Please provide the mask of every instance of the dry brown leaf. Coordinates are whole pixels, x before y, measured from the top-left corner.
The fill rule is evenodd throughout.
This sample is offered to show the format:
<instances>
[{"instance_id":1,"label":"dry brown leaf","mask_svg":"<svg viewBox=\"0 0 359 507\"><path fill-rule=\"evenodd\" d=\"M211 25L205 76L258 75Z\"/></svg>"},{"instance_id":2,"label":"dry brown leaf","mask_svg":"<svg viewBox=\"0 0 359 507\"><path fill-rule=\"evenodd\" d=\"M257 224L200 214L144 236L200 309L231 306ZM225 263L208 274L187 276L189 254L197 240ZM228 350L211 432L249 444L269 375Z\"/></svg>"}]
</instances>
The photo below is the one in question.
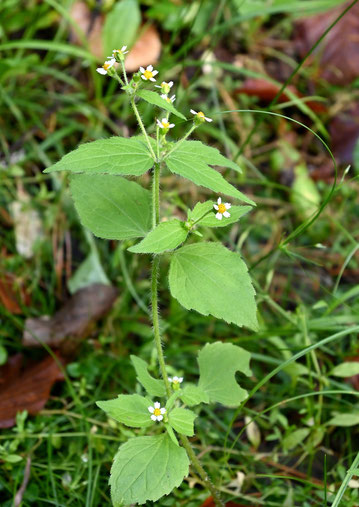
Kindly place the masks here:
<instances>
[{"instance_id":1,"label":"dry brown leaf","mask_svg":"<svg viewBox=\"0 0 359 507\"><path fill-rule=\"evenodd\" d=\"M331 83L341 85L347 85L359 75L359 4L355 4L330 31L315 52L320 55L320 75L325 79ZM304 19L297 23L296 45L302 57L306 54L330 25L340 14L348 4L339 7L317 15Z\"/></svg>"},{"instance_id":2,"label":"dry brown leaf","mask_svg":"<svg viewBox=\"0 0 359 507\"><path fill-rule=\"evenodd\" d=\"M159 35L156 29L152 24L143 31L131 50L128 54L125 63L125 67L128 72L133 72L138 70L140 66L145 66L156 63L160 57L161 49L161 43Z\"/></svg>"},{"instance_id":3,"label":"dry brown leaf","mask_svg":"<svg viewBox=\"0 0 359 507\"><path fill-rule=\"evenodd\" d=\"M104 316L111 308L116 298L118 293L117 289L111 286L100 284L94 284L76 292L65 304L64 306L51 317L30 318L26 320L22 344L25 346L41 346L41 342L53 347L59 347L63 354L70 354L78 345L91 331L96 321Z\"/></svg>"},{"instance_id":4,"label":"dry brown leaf","mask_svg":"<svg viewBox=\"0 0 359 507\"><path fill-rule=\"evenodd\" d=\"M9 273L4 273L0 272L0 302L10 313L15 314L19 314L23 313L20 305L26 306L30 304L30 299L29 295L26 291L22 282L18 282L13 274Z\"/></svg>"},{"instance_id":5,"label":"dry brown leaf","mask_svg":"<svg viewBox=\"0 0 359 507\"><path fill-rule=\"evenodd\" d=\"M50 356L42 361L32 366L27 368L19 375L14 376L10 373L9 378L5 378L3 373L0 372L0 376L3 380L0 390L0 428L6 428L14 426L17 412L27 410L29 414L34 415L40 411L45 405L49 397L51 389L55 381L64 379L62 372L55 360Z\"/></svg>"},{"instance_id":6,"label":"dry brown leaf","mask_svg":"<svg viewBox=\"0 0 359 507\"><path fill-rule=\"evenodd\" d=\"M356 144L359 138L359 102L353 102L349 109L340 113L332 119L329 126L329 130L331 137L331 146L337 162L344 164L351 164L353 160L353 152Z\"/></svg>"}]
</instances>

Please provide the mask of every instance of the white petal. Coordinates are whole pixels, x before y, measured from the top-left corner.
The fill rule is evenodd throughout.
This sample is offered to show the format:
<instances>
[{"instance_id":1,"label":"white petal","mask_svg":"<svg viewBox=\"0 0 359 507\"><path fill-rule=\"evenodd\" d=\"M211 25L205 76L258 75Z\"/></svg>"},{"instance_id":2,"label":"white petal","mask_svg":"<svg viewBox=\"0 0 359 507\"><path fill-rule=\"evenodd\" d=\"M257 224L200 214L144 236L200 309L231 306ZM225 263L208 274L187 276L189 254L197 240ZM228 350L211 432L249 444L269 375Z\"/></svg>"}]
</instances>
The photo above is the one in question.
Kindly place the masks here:
<instances>
[{"instance_id":1,"label":"white petal","mask_svg":"<svg viewBox=\"0 0 359 507\"><path fill-rule=\"evenodd\" d=\"M183 377L179 377L178 381L180 382L178 383L182 383L183 381Z\"/></svg>"},{"instance_id":2,"label":"white petal","mask_svg":"<svg viewBox=\"0 0 359 507\"><path fill-rule=\"evenodd\" d=\"M225 218L229 218L230 217L230 213L227 211L226 210L223 214L223 215Z\"/></svg>"},{"instance_id":3,"label":"white petal","mask_svg":"<svg viewBox=\"0 0 359 507\"><path fill-rule=\"evenodd\" d=\"M156 79L152 77L151 76L150 81L155 82L156 82Z\"/></svg>"},{"instance_id":4,"label":"white petal","mask_svg":"<svg viewBox=\"0 0 359 507\"><path fill-rule=\"evenodd\" d=\"M168 84L170 88L172 87L174 83L172 82L174 81L170 81Z\"/></svg>"},{"instance_id":5,"label":"white petal","mask_svg":"<svg viewBox=\"0 0 359 507\"><path fill-rule=\"evenodd\" d=\"M168 377L168 380L171 384L173 381L174 380L170 377Z\"/></svg>"},{"instance_id":6,"label":"white petal","mask_svg":"<svg viewBox=\"0 0 359 507\"><path fill-rule=\"evenodd\" d=\"M143 75L141 75L141 77L143 80L147 80L147 78Z\"/></svg>"},{"instance_id":7,"label":"white petal","mask_svg":"<svg viewBox=\"0 0 359 507\"><path fill-rule=\"evenodd\" d=\"M174 376L173 379L174 381L178 381L178 376Z\"/></svg>"},{"instance_id":8,"label":"white petal","mask_svg":"<svg viewBox=\"0 0 359 507\"><path fill-rule=\"evenodd\" d=\"M159 71L155 70L152 72L153 76L154 76L158 74L158 72Z\"/></svg>"},{"instance_id":9,"label":"white petal","mask_svg":"<svg viewBox=\"0 0 359 507\"><path fill-rule=\"evenodd\" d=\"M175 127L175 124L170 124L168 128L172 128Z\"/></svg>"},{"instance_id":10,"label":"white petal","mask_svg":"<svg viewBox=\"0 0 359 507\"><path fill-rule=\"evenodd\" d=\"M161 88L163 87L159 85L155 85L155 87L160 88ZM161 94L161 96L162 96L162 95Z\"/></svg>"},{"instance_id":11,"label":"white petal","mask_svg":"<svg viewBox=\"0 0 359 507\"><path fill-rule=\"evenodd\" d=\"M146 72L145 71L144 67L140 67L140 72L142 73Z\"/></svg>"},{"instance_id":12,"label":"white petal","mask_svg":"<svg viewBox=\"0 0 359 507\"><path fill-rule=\"evenodd\" d=\"M217 200L217 203L220 204L221 204L222 200L221 202L221 198L220 196Z\"/></svg>"},{"instance_id":13,"label":"white petal","mask_svg":"<svg viewBox=\"0 0 359 507\"><path fill-rule=\"evenodd\" d=\"M151 415L151 420L156 421L157 421L157 416L153 415Z\"/></svg>"},{"instance_id":14,"label":"white petal","mask_svg":"<svg viewBox=\"0 0 359 507\"><path fill-rule=\"evenodd\" d=\"M160 97L165 100L167 100L167 98L168 98L166 94L161 94ZM159 87L156 85L155 85L155 86Z\"/></svg>"},{"instance_id":15,"label":"white petal","mask_svg":"<svg viewBox=\"0 0 359 507\"><path fill-rule=\"evenodd\" d=\"M190 111L191 113L196 115L198 113L192 109Z\"/></svg>"},{"instance_id":16,"label":"white petal","mask_svg":"<svg viewBox=\"0 0 359 507\"><path fill-rule=\"evenodd\" d=\"M218 220L222 220L222 214L220 213L218 213L215 215Z\"/></svg>"},{"instance_id":17,"label":"white petal","mask_svg":"<svg viewBox=\"0 0 359 507\"><path fill-rule=\"evenodd\" d=\"M219 210L218 205L215 204L213 205L214 209L218 210L218 208Z\"/></svg>"},{"instance_id":18,"label":"white petal","mask_svg":"<svg viewBox=\"0 0 359 507\"><path fill-rule=\"evenodd\" d=\"M157 409L161 408L160 407L160 402L155 402L154 404L154 408Z\"/></svg>"},{"instance_id":19,"label":"white petal","mask_svg":"<svg viewBox=\"0 0 359 507\"><path fill-rule=\"evenodd\" d=\"M176 99L176 95L174 95L170 98L171 102L174 102Z\"/></svg>"},{"instance_id":20,"label":"white petal","mask_svg":"<svg viewBox=\"0 0 359 507\"><path fill-rule=\"evenodd\" d=\"M97 68L96 71L101 74L104 75L108 74L107 73L107 71L101 67L99 68Z\"/></svg>"},{"instance_id":21,"label":"white petal","mask_svg":"<svg viewBox=\"0 0 359 507\"><path fill-rule=\"evenodd\" d=\"M159 409L161 410L161 414L165 414L166 413L166 409L164 408Z\"/></svg>"},{"instance_id":22,"label":"white petal","mask_svg":"<svg viewBox=\"0 0 359 507\"><path fill-rule=\"evenodd\" d=\"M212 122L213 120L209 118L205 117L205 120L208 122Z\"/></svg>"},{"instance_id":23,"label":"white petal","mask_svg":"<svg viewBox=\"0 0 359 507\"><path fill-rule=\"evenodd\" d=\"M231 208L231 203L224 203L225 206L227 210Z\"/></svg>"},{"instance_id":24,"label":"white petal","mask_svg":"<svg viewBox=\"0 0 359 507\"><path fill-rule=\"evenodd\" d=\"M121 51L124 52L127 48L127 47L125 44L123 47L122 45Z\"/></svg>"},{"instance_id":25,"label":"white petal","mask_svg":"<svg viewBox=\"0 0 359 507\"><path fill-rule=\"evenodd\" d=\"M161 128L162 128L162 124L157 118L157 125Z\"/></svg>"},{"instance_id":26,"label":"white petal","mask_svg":"<svg viewBox=\"0 0 359 507\"><path fill-rule=\"evenodd\" d=\"M147 66L147 69L145 70L152 71L153 70L153 66L151 65Z\"/></svg>"},{"instance_id":27,"label":"white petal","mask_svg":"<svg viewBox=\"0 0 359 507\"><path fill-rule=\"evenodd\" d=\"M163 416L162 415L158 415L160 416L157 416L157 421L159 421L163 420Z\"/></svg>"},{"instance_id":28,"label":"white petal","mask_svg":"<svg viewBox=\"0 0 359 507\"><path fill-rule=\"evenodd\" d=\"M148 407L149 412L152 413L154 412L154 407L150 406L151 407Z\"/></svg>"}]
</instances>

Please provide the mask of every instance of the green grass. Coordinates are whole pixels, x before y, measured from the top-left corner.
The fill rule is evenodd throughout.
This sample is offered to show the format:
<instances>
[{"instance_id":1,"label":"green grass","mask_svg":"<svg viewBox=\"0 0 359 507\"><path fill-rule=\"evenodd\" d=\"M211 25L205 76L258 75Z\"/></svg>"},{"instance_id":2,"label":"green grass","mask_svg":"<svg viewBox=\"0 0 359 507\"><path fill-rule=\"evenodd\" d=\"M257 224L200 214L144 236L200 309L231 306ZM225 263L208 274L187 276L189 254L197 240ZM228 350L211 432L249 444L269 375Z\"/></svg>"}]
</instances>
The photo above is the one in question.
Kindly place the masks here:
<instances>
[{"instance_id":1,"label":"green grass","mask_svg":"<svg viewBox=\"0 0 359 507\"><path fill-rule=\"evenodd\" d=\"M347 485L357 466L358 430L354 427L337 427L327 424L336 412L359 413L358 394L346 380L329 375L333 367L356 353L359 327L358 204L358 181L353 170L344 176L340 166L337 179L324 179L315 183L320 195L320 212L308 215L297 202L292 188L295 160L301 160L310 171L315 154L333 164L325 145L314 136L318 135L330 146L326 116L317 116L304 104L273 105L268 111L256 99L232 94L244 78L263 75L227 61L215 61L210 74L203 75L201 54L219 47L256 58L255 45L265 32L290 34L299 2L294 1L263 11L250 2L243 2L243 10L232 15L238 1L185 4L182 16L155 18L164 44L159 69L161 77L176 81L177 109L184 113L199 107L216 120L195 133L245 167L244 176L227 172L226 176L257 201L257 208L231 228L204 232L207 240L220 239L231 249L240 250L252 273L259 307L260 331L255 334L185 310L169 298L164 260L160 295L167 363L189 380L196 378L195 354L209 340L229 340L252 352L253 378L238 377L251 395L239 410L203 409L193 444L202 455L202 462L227 499L254 506L355 506L359 504L358 490ZM33 259L27 261L16 252L14 230L1 218L2 269L17 275L31 291L31 303L20 316L11 316L0 306L0 342L10 354L23 350L21 338L25 318L54 313L66 296L66 273L56 274L53 247L60 248L71 238L73 271L91 250L68 193L66 177L42 175L42 170L82 142L135 131L135 121L125 98L112 83L93 72L97 64L86 47L73 46L68 40L68 18L61 16L71 3L40 2L4 0L0 7L0 137L1 167L0 208L8 211L21 184L31 196L31 206L40 213L45 236ZM45 410L35 417L18 417L17 427L0 432L0 456L20 455L17 463L3 462L0 477L0 496L4 507L10 506L22 482L26 459L31 457L31 476L21 505L94 506L110 505L108 478L111 460L119 445L138 432L111 421L95 406L95 401L136 390L136 380L128 356L133 353L147 359L156 373L149 316L145 311L149 304L149 261L125 252L130 242L121 245L95 240L102 266L111 282L119 287L120 295L115 306L77 353L68 367L68 381L56 384ZM183 212L204 196L167 175L162 184L163 216ZM208 495L200 483L190 480L156 505L197 507ZM299 62L280 55L295 73L296 86L305 91L315 65L297 68ZM327 103L335 103L340 90L324 82L315 90ZM261 435L258 449L252 444L243 417L253 418ZM323 10L337 2L321 1L307 3L309 8ZM153 122L152 107L140 106L146 124ZM235 109L226 105L221 86L234 97ZM241 471L245 480L240 491L230 484ZM178 137L186 131L186 122L176 122ZM41 351L25 351L27 358L39 358ZM346 86L345 93L355 96L355 86ZM308 429L303 440L296 430ZM154 8L156 2L147 1L142 4Z\"/></svg>"}]
</instances>

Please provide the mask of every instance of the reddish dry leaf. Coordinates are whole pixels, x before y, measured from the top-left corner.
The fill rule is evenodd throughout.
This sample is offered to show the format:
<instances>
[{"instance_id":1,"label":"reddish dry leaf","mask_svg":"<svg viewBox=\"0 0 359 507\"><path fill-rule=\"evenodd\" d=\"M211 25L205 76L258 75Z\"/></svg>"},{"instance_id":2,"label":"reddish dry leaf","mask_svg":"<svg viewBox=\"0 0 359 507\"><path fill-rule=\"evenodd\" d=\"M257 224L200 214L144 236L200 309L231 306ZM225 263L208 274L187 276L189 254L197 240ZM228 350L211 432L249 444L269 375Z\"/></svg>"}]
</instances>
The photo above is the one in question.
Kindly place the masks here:
<instances>
[{"instance_id":1,"label":"reddish dry leaf","mask_svg":"<svg viewBox=\"0 0 359 507\"><path fill-rule=\"evenodd\" d=\"M12 374L8 379L4 378L3 372L0 376L3 380L2 386L0 389L0 428L6 428L14 426L17 412L27 410L29 414L34 415L40 411L45 405L49 397L52 386L58 380L64 380L63 375L56 361L50 356L42 361L32 366L27 368L19 375L15 377Z\"/></svg>"},{"instance_id":2,"label":"reddish dry leaf","mask_svg":"<svg viewBox=\"0 0 359 507\"><path fill-rule=\"evenodd\" d=\"M355 101L348 110L340 113L330 121L329 131L331 135L332 147L333 153L337 161L338 162L344 164L351 164L353 160L353 154L354 148L359 138L359 103Z\"/></svg>"},{"instance_id":3,"label":"reddish dry leaf","mask_svg":"<svg viewBox=\"0 0 359 507\"><path fill-rule=\"evenodd\" d=\"M280 89L280 86L265 79L259 79L249 78L251 79L246 79L241 87L235 90L235 93L240 94L245 94L251 96L255 96L264 101L269 103L275 98ZM326 112L326 107L321 103L313 101L307 101L306 105L316 113L321 113ZM285 90L279 97L278 102L283 103L291 100L291 98ZM303 96L292 84L287 87L297 98L302 98Z\"/></svg>"},{"instance_id":4,"label":"reddish dry leaf","mask_svg":"<svg viewBox=\"0 0 359 507\"><path fill-rule=\"evenodd\" d=\"M359 4L355 4L330 31L317 49L316 54L320 55L320 76L331 83L339 85L347 85L359 75ZM297 23L297 32L295 40L298 51L303 56L310 50L324 32L330 25L343 11L348 4L339 7L317 15L304 19Z\"/></svg>"},{"instance_id":5,"label":"reddish dry leaf","mask_svg":"<svg viewBox=\"0 0 359 507\"><path fill-rule=\"evenodd\" d=\"M65 304L64 306L51 317L30 318L26 320L24 333L22 342L24 346L41 346L42 341L51 347L60 347L61 352L64 354L72 353L82 339L86 337L91 331L96 321L103 317L111 308L117 296L118 292L116 288L102 284L94 284L76 292Z\"/></svg>"},{"instance_id":6,"label":"reddish dry leaf","mask_svg":"<svg viewBox=\"0 0 359 507\"><path fill-rule=\"evenodd\" d=\"M216 507L212 496L208 498L201 504L201 507ZM235 503L235 502L230 501L225 503L226 507L247 507L242 504Z\"/></svg>"},{"instance_id":7,"label":"reddish dry leaf","mask_svg":"<svg viewBox=\"0 0 359 507\"><path fill-rule=\"evenodd\" d=\"M0 302L10 313L15 314L19 314L23 313L20 305L26 306L30 304L30 299L29 295L23 285L16 280L14 275L10 273L0 273Z\"/></svg>"},{"instance_id":8,"label":"reddish dry leaf","mask_svg":"<svg viewBox=\"0 0 359 507\"><path fill-rule=\"evenodd\" d=\"M160 57L161 49L161 43L159 35L156 29L152 24L145 29L128 54L125 63L125 67L128 72L133 72L138 70L140 66L145 66L156 63Z\"/></svg>"}]
</instances>

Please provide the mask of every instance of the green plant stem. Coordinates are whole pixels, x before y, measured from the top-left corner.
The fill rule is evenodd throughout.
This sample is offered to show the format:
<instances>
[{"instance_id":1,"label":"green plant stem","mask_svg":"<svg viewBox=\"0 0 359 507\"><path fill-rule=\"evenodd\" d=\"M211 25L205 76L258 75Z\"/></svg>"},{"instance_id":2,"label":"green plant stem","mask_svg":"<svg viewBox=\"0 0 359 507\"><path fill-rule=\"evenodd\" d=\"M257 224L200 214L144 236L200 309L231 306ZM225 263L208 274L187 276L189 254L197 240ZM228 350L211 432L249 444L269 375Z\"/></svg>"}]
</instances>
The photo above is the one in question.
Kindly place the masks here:
<instances>
[{"instance_id":1,"label":"green plant stem","mask_svg":"<svg viewBox=\"0 0 359 507\"><path fill-rule=\"evenodd\" d=\"M193 449L187 437L183 435L180 435L181 442L187 453L191 461L193 466L196 470L200 477L203 481L205 485L211 493L216 506L221 507L225 507L225 503L221 499L217 490L217 489L211 481L208 475L202 466Z\"/></svg>"},{"instance_id":2,"label":"green plant stem","mask_svg":"<svg viewBox=\"0 0 359 507\"><path fill-rule=\"evenodd\" d=\"M136 118L148 145L151 154L154 160L157 160L153 149L148 136L141 118L136 105L135 102L134 98L132 97L130 101L132 107L134 111Z\"/></svg>"},{"instance_id":3,"label":"green plant stem","mask_svg":"<svg viewBox=\"0 0 359 507\"><path fill-rule=\"evenodd\" d=\"M164 156L163 160L164 160L172 153L179 148L182 143L188 138L195 129L196 127L195 123L189 130L183 138L179 140L169 152Z\"/></svg>"},{"instance_id":4,"label":"green plant stem","mask_svg":"<svg viewBox=\"0 0 359 507\"><path fill-rule=\"evenodd\" d=\"M157 255L153 256L151 279L151 291L152 319L155 344L157 352L160 371L165 384L166 393L169 399L172 394L172 390L171 385L168 379L162 345L159 322L158 297L158 281L160 257ZM205 486L211 493L215 503L219 507L224 507L225 505L220 499L218 491L211 481L208 475L202 466L191 446L189 441L186 436L179 434L181 441L194 467L203 481ZM152 194L152 227L154 228L158 225L160 216L160 163L155 163L153 175Z\"/></svg>"}]
</instances>

